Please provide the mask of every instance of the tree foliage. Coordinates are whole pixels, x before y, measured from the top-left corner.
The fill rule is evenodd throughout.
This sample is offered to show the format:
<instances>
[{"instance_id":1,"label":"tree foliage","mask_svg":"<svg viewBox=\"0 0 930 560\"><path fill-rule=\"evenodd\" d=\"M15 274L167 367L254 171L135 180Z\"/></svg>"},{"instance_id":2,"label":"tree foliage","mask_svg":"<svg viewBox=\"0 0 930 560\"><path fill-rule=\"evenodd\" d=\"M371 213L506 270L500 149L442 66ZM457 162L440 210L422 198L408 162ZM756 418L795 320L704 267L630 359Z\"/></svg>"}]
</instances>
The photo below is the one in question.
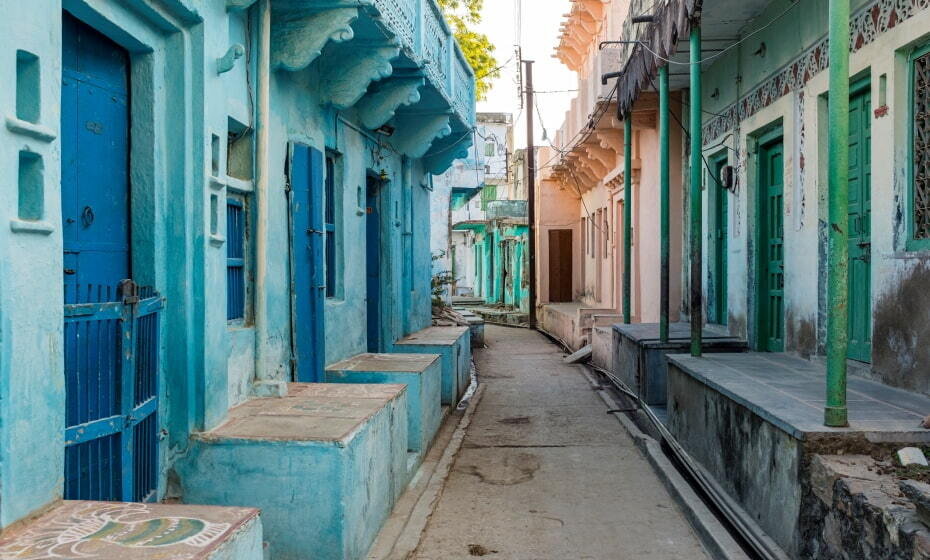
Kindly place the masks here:
<instances>
[{"instance_id":1,"label":"tree foliage","mask_svg":"<svg viewBox=\"0 0 930 560\"><path fill-rule=\"evenodd\" d=\"M500 76L500 70L497 60L494 55L495 47L486 35L472 30L481 20L484 0L437 0L451 27L465 57L474 71L476 79L476 95L478 100L484 100L491 87L491 82Z\"/></svg>"}]
</instances>

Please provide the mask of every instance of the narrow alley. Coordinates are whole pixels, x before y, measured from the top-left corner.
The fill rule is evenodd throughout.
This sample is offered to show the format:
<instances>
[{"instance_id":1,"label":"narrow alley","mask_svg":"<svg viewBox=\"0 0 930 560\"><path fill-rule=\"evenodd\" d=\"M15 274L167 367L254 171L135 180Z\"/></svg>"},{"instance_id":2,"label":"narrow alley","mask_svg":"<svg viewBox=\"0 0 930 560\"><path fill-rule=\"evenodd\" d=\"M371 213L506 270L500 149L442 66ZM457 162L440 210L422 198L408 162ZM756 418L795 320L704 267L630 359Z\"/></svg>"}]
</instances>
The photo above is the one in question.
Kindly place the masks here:
<instances>
[{"instance_id":1,"label":"narrow alley","mask_svg":"<svg viewBox=\"0 0 930 560\"><path fill-rule=\"evenodd\" d=\"M615 559L619 558L690 559L706 557L700 542L659 479L627 434L607 410L578 366L564 364L562 351L541 334L529 330L488 326L485 337L486 348L476 350L475 361L481 381L486 385L441 498L431 518L415 558L429 560L482 556L511 559Z\"/></svg>"}]
</instances>

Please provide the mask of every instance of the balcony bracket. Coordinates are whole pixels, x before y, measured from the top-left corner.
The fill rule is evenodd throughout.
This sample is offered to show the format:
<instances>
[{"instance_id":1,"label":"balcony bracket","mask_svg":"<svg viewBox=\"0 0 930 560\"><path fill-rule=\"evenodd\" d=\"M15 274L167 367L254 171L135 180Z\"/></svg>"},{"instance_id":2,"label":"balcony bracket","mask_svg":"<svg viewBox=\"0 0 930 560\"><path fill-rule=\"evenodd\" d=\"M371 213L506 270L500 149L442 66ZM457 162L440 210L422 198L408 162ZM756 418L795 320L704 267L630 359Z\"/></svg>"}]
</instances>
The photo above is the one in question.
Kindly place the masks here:
<instances>
[{"instance_id":1,"label":"balcony bracket","mask_svg":"<svg viewBox=\"0 0 930 560\"><path fill-rule=\"evenodd\" d=\"M451 135L443 141L437 142L424 157L424 163L427 170L434 175L439 175L445 172L452 164L454 160L468 158L468 152L473 143L473 135L469 132L464 132Z\"/></svg>"},{"instance_id":2,"label":"balcony bracket","mask_svg":"<svg viewBox=\"0 0 930 560\"><path fill-rule=\"evenodd\" d=\"M390 78L374 84L369 92L355 105L361 122L366 128L374 130L385 124L395 116L397 110L402 106L415 104L419 102L421 97L419 91L426 81L421 77Z\"/></svg>"},{"instance_id":3,"label":"balcony bracket","mask_svg":"<svg viewBox=\"0 0 930 560\"><path fill-rule=\"evenodd\" d=\"M303 11L283 10L274 12L272 23L272 64L273 68L295 71L304 69L320 56L323 49L330 41L337 43L351 40L355 34L350 24L358 18L359 10L355 7L340 7L308 14Z\"/></svg>"},{"instance_id":4,"label":"balcony bracket","mask_svg":"<svg viewBox=\"0 0 930 560\"><path fill-rule=\"evenodd\" d=\"M320 64L321 102L330 104L337 109L344 110L356 105L365 95L372 82L389 77L394 72L390 61L399 55L400 47L398 43L367 46L356 45L357 41L350 41L331 45L326 48ZM346 68L352 68L352 72L347 72Z\"/></svg>"},{"instance_id":5,"label":"balcony bracket","mask_svg":"<svg viewBox=\"0 0 930 560\"><path fill-rule=\"evenodd\" d=\"M452 131L449 115L444 113L431 115L415 114L402 114L396 117L397 124L396 128L398 132L393 139L393 143L400 152L412 158L419 158L424 156L436 140L449 136Z\"/></svg>"}]
</instances>

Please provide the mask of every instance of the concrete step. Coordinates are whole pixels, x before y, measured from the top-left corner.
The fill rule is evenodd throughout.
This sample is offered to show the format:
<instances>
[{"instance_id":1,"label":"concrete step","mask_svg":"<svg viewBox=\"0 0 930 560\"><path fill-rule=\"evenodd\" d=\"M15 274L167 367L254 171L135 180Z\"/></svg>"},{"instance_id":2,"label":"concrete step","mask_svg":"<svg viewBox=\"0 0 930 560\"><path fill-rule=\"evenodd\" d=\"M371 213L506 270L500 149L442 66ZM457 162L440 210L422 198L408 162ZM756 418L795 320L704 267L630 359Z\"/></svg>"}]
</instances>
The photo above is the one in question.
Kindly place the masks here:
<instances>
[{"instance_id":1,"label":"concrete step","mask_svg":"<svg viewBox=\"0 0 930 560\"><path fill-rule=\"evenodd\" d=\"M438 354L379 354L365 353L329 366L326 370L326 381L330 383L395 384L407 384L408 412L407 416L408 438L408 451L420 454L428 449L439 427L441 416L441 379L442 375L441 358Z\"/></svg>"},{"instance_id":2,"label":"concrete step","mask_svg":"<svg viewBox=\"0 0 930 560\"><path fill-rule=\"evenodd\" d=\"M7 530L0 541L0 558L39 559L46 558L116 560L154 560L166 558L181 560L263 560L262 522L257 508L79 501L62 501L37 518Z\"/></svg>"},{"instance_id":3,"label":"concrete step","mask_svg":"<svg viewBox=\"0 0 930 560\"><path fill-rule=\"evenodd\" d=\"M185 502L225 505L237 504L261 507L265 532L274 560L313 558L323 560L362 558L407 482L407 387L395 384L294 384L289 384L287 397L253 399L231 410L227 421L216 429L194 436L188 457L178 467Z\"/></svg>"},{"instance_id":4,"label":"concrete step","mask_svg":"<svg viewBox=\"0 0 930 560\"><path fill-rule=\"evenodd\" d=\"M407 336L394 344L394 351L400 353L437 354L441 355L442 373L441 404L455 405L467 389L470 380L471 350L469 328L464 326L446 327L432 326Z\"/></svg>"}]
</instances>

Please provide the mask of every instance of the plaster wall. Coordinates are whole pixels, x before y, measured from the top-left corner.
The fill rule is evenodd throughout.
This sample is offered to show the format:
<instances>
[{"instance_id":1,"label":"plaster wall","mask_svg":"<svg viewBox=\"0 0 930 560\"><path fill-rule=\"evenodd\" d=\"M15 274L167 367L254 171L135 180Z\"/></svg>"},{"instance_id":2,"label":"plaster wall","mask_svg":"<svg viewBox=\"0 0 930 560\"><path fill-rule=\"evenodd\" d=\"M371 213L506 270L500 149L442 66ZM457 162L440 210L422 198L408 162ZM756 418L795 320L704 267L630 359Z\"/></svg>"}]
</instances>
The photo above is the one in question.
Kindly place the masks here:
<instances>
[{"instance_id":1,"label":"plaster wall","mask_svg":"<svg viewBox=\"0 0 930 560\"><path fill-rule=\"evenodd\" d=\"M705 137L705 156L717 151L713 146L726 146L730 164L737 167L739 185L730 199L729 292L728 297L731 332L755 340L755 316L753 287L755 246L756 163L753 151L755 133L779 122L785 133L785 300L786 350L805 356L823 354L827 321L826 287L827 178L826 161L828 144L827 115L828 72L820 69L801 88L778 97L715 138ZM930 252L909 247L906 228L908 210L910 101L907 56L911 49L926 43L930 12L916 3L908 3L910 18L898 20L892 29L876 32L850 56L850 80L868 79L872 102L871 159L871 280L873 364L851 370L899 387L930 394L930 377L926 373L930 355L924 349L930 337L930 326L926 321L926 298L916 296L915 286L925 283L930 262ZM762 69L785 67L824 37L828 18L825 4L799 4L777 24L760 32L757 39L766 43L765 65L748 49L727 54L704 73L705 108L712 112L723 112L737 97L764 83L771 75ZM752 25L757 27L785 9L776 1ZM733 81L735 73L742 73L744 87L738 90L724 85ZM875 2L853 1L854 20L858 10ZM722 93L717 99L709 97L716 88ZM709 205L705 190L705 210Z\"/></svg>"},{"instance_id":2,"label":"plaster wall","mask_svg":"<svg viewBox=\"0 0 930 560\"><path fill-rule=\"evenodd\" d=\"M541 178L537 189L536 206L537 225L536 240L537 260L537 290L539 304L551 302L549 288L550 280L549 276L550 260L549 234L550 230L567 229L572 230L572 279L573 293L578 295L582 291L581 282L582 234L578 217L581 210L580 198L570 189L556 181ZM544 162L555 155L554 151L541 149L540 156Z\"/></svg>"}]
</instances>

